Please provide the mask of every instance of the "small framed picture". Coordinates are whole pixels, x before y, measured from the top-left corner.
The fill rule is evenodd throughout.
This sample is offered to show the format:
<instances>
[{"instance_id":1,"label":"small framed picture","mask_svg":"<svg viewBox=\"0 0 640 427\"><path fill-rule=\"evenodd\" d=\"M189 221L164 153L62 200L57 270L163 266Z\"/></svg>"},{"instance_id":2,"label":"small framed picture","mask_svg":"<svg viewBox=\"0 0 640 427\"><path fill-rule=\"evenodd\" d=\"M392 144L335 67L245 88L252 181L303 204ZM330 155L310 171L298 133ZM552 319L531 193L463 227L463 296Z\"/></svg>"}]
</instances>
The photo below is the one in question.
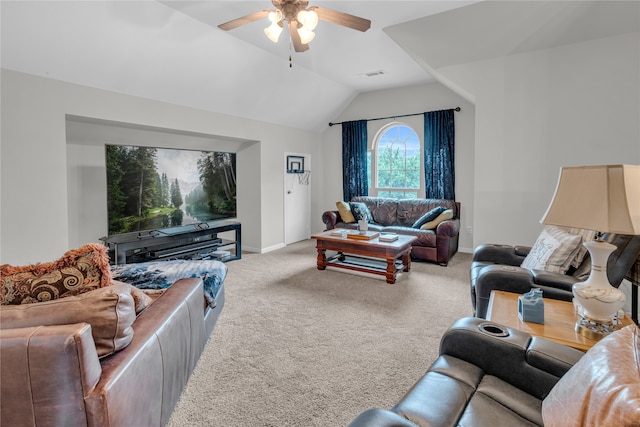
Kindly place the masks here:
<instances>
[{"instance_id":1,"label":"small framed picture","mask_svg":"<svg viewBox=\"0 0 640 427\"><path fill-rule=\"evenodd\" d=\"M300 173L298 174L304 173L304 157L299 156L287 155L287 173Z\"/></svg>"}]
</instances>

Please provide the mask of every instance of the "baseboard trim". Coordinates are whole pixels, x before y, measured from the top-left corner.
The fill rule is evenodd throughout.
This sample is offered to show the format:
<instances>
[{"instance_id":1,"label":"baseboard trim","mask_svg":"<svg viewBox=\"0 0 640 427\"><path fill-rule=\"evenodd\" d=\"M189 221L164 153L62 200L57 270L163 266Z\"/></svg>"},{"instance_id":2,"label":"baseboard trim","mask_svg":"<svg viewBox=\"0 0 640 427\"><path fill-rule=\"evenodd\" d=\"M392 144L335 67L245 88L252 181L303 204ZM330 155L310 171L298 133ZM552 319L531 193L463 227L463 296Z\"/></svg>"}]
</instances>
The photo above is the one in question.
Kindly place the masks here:
<instances>
[{"instance_id":1,"label":"baseboard trim","mask_svg":"<svg viewBox=\"0 0 640 427\"><path fill-rule=\"evenodd\" d=\"M269 252L274 251L278 249L284 248L286 245L284 243L280 243L269 247L264 248L258 251L259 253L263 254Z\"/></svg>"}]
</instances>

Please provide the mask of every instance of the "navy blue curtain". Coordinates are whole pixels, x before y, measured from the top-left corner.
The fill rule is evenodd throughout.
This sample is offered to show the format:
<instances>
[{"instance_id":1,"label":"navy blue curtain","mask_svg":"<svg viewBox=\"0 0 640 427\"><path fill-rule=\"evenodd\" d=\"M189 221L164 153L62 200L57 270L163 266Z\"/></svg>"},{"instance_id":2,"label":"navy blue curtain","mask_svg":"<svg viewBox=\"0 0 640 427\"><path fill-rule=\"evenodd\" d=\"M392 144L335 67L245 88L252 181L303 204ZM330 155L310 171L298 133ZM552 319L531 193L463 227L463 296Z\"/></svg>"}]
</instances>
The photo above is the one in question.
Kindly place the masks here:
<instances>
[{"instance_id":1,"label":"navy blue curtain","mask_svg":"<svg viewBox=\"0 0 640 427\"><path fill-rule=\"evenodd\" d=\"M455 200L455 156L454 143L455 139L454 124L454 109L424 112L424 161L426 198L433 198Z\"/></svg>"},{"instance_id":2,"label":"navy blue curtain","mask_svg":"<svg viewBox=\"0 0 640 427\"><path fill-rule=\"evenodd\" d=\"M367 173L367 120L357 120L359 121L342 122L342 152L343 174L343 200L349 202L353 196L368 196Z\"/></svg>"}]
</instances>

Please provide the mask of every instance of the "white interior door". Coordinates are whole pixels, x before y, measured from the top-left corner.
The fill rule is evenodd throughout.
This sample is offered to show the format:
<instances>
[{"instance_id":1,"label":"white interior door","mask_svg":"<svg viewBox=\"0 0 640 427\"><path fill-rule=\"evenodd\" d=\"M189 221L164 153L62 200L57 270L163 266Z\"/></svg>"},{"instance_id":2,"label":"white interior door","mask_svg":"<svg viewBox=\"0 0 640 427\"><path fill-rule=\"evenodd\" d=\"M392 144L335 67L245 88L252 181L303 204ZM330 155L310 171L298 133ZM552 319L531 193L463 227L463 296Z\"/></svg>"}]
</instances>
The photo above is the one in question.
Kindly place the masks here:
<instances>
[{"instance_id":1,"label":"white interior door","mask_svg":"<svg viewBox=\"0 0 640 427\"><path fill-rule=\"evenodd\" d=\"M289 153L285 153L284 195L285 211L284 219L285 241L285 245L308 239L311 234L311 172L310 168L311 162L309 154ZM295 173L287 172L292 169L298 172L301 168L304 173Z\"/></svg>"}]
</instances>

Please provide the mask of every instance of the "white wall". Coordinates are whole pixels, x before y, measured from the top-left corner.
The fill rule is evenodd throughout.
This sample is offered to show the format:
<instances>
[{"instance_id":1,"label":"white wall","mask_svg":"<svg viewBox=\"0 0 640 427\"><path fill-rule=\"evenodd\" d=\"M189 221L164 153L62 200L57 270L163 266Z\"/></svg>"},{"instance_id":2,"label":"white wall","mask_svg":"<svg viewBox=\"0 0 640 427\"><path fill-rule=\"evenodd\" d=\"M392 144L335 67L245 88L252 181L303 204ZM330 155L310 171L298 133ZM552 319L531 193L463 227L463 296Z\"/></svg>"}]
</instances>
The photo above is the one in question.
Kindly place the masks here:
<instances>
[{"instance_id":1,"label":"white wall","mask_svg":"<svg viewBox=\"0 0 640 427\"><path fill-rule=\"evenodd\" d=\"M21 264L54 260L88 236L81 235L77 228L86 226L90 230L105 229L104 217L78 217L75 224L68 210L77 209L78 203L103 203L107 189L96 181L81 179L85 169L92 170L87 176L97 177L95 168L102 168L94 147L73 147L67 159L66 115L70 115L226 137L259 142L245 147L243 153L247 161L238 165L238 174L250 184L244 187L247 195L238 201L239 220L243 223L243 248L261 251L283 245L284 234L282 221L271 221L283 215L283 153L287 151L310 152L315 162L320 156L314 156L320 141L319 135L301 130L168 104L6 70L1 71L1 183L0 252L3 263ZM99 233L94 240L105 234Z\"/></svg>"},{"instance_id":2,"label":"white wall","mask_svg":"<svg viewBox=\"0 0 640 427\"><path fill-rule=\"evenodd\" d=\"M446 79L461 87L475 98L476 117L474 173L475 192L474 245L489 242L517 244L532 244L543 226L539 222L553 194L560 167L566 165L640 163L640 38L638 33L624 35L438 69Z\"/></svg>"},{"instance_id":3,"label":"white wall","mask_svg":"<svg viewBox=\"0 0 640 427\"><path fill-rule=\"evenodd\" d=\"M466 250L487 242L532 244L541 228L539 221L552 195L560 166L605 163L640 163L640 36L636 33L438 69L438 72L473 96L474 106L439 83L361 94L332 121L352 120L406 114L460 106L463 111L456 113L456 195L462 206L461 248ZM70 246L69 206L68 193L67 165L65 115L69 114L258 141L247 148L247 155L260 167L238 172L257 184L250 186L251 197L239 201L239 211L256 213L257 217L243 217L243 239L247 247L266 250L283 245L283 222L270 219L282 217L283 154L288 151L310 153L313 162L311 232L322 231L321 213L342 198L341 126L330 127L320 136L293 129L181 107L2 70L1 191L0 242L2 262L17 263L44 261L58 256ZM78 191L88 200L97 201L102 188L82 189L82 182ZM387 121L370 122L369 136ZM466 234L466 226L473 225L473 235ZM86 167L97 167L88 161Z\"/></svg>"},{"instance_id":4,"label":"white wall","mask_svg":"<svg viewBox=\"0 0 640 427\"><path fill-rule=\"evenodd\" d=\"M475 110L473 105L439 83L428 84L360 94L334 121L337 122L384 117L461 107L461 111L455 113L456 165L456 200L461 203L461 227L459 245L459 250L469 252L473 249L472 234L467 232L467 226L473 226L474 198L474 144ZM323 149L325 162L323 166L324 173L322 203L327 208L335 209L335 203L343 198L341 147L342 142L341 125L335 125L324 133ZM419 137L423 140L423 116L403 117L396 119L409 125L417 132ZM367 126L370 147L377 132L394 119L387 120L369 121ZM322 225L320 217L314 218L316 224Z\"/></svg>"}]
</instances>

